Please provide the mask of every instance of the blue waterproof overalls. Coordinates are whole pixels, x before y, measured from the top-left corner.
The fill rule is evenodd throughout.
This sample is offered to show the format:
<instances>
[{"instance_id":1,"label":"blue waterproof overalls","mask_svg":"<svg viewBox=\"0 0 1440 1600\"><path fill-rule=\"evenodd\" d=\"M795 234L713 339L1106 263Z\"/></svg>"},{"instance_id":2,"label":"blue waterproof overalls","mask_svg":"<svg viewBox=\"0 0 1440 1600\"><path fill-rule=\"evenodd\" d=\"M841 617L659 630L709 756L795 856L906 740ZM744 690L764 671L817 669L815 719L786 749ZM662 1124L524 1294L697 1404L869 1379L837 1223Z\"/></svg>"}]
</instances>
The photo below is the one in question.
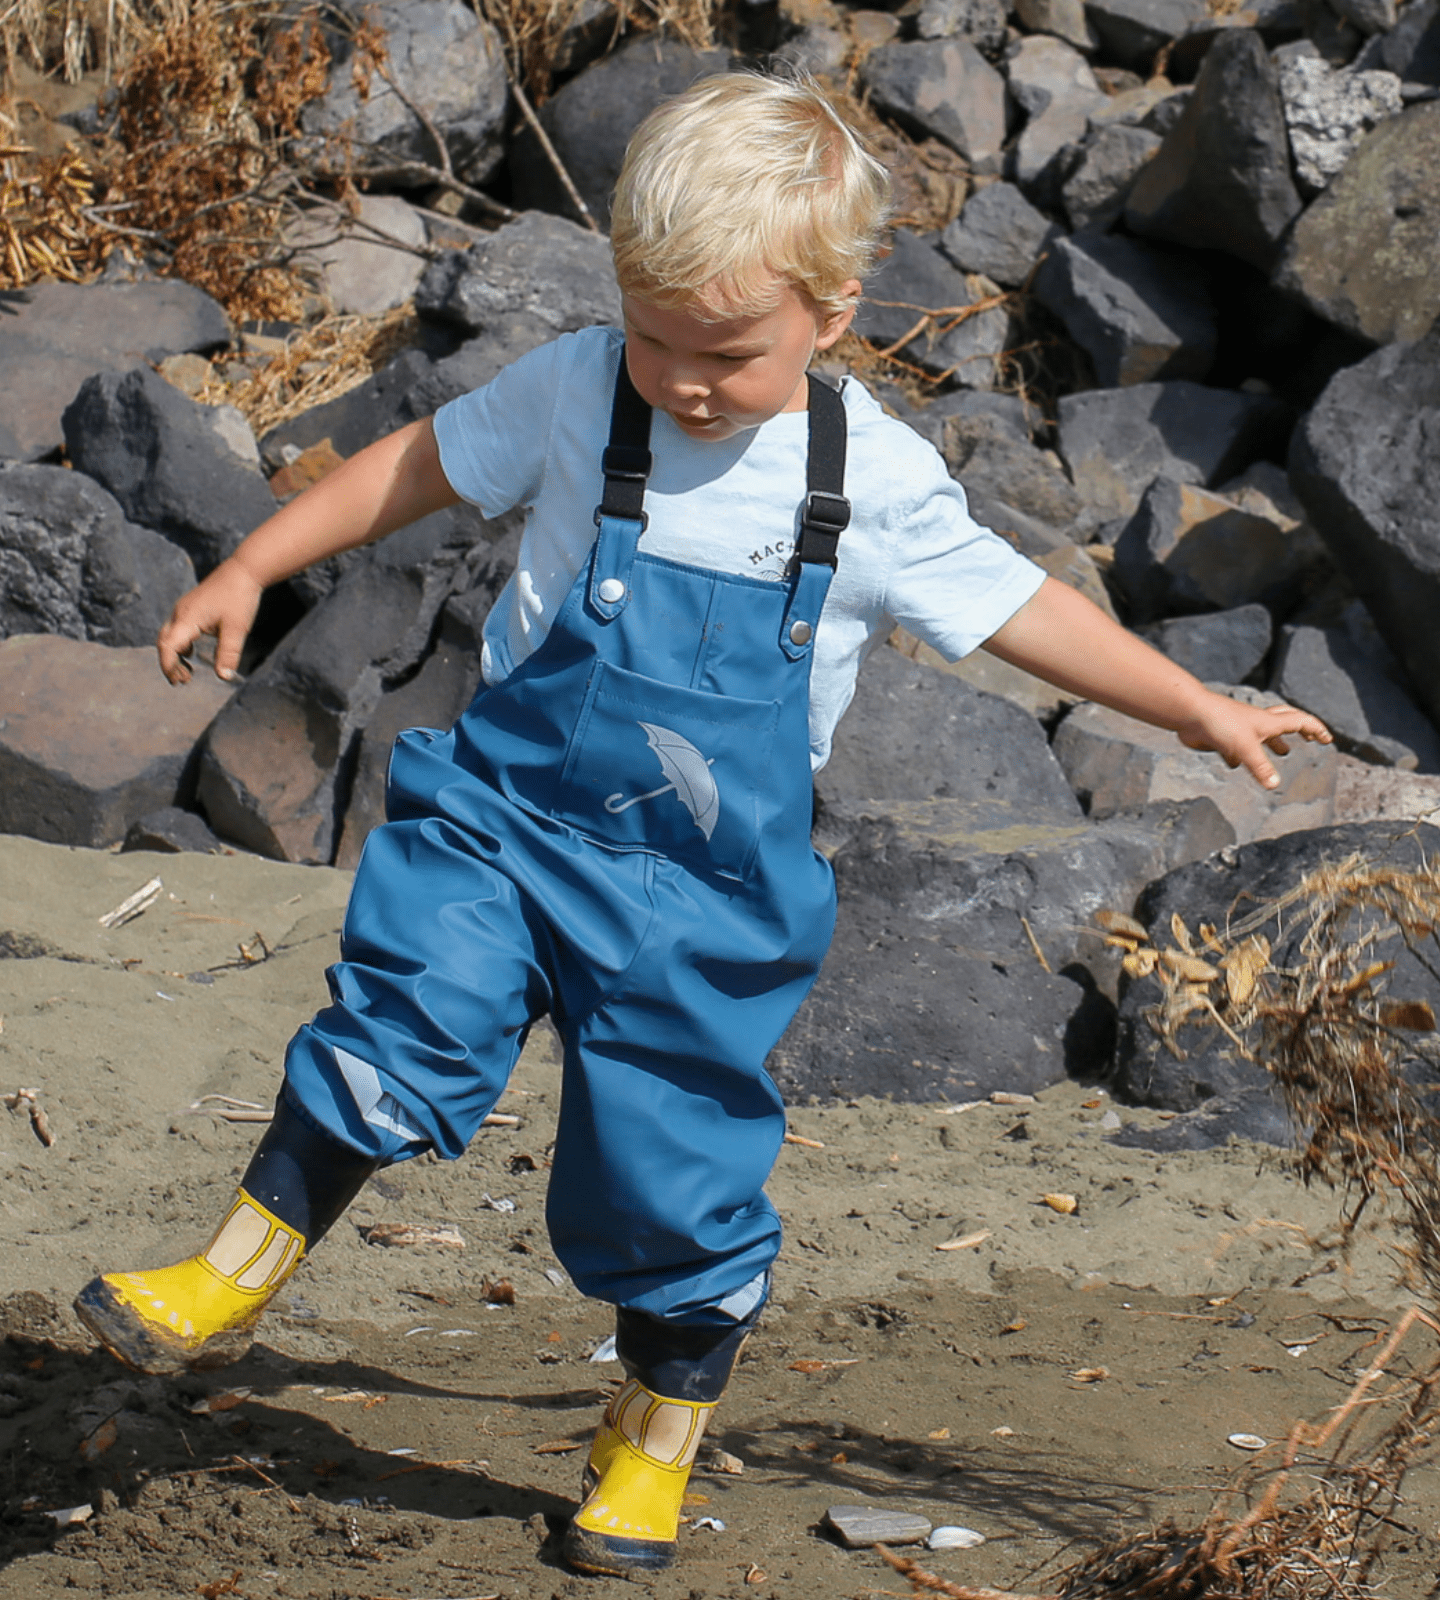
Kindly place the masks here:
<instances>
[{"instance_id":1,"label":"blue waterproof overalls","mask_svg":"<svg viewBox=\"0 0 1440 1600\"><path fill-rule=\"evenodd\" d=\"M458 1158L502 1092L531 1024L549 1012L564 1044L563 1094L546 1214L554 1250L583 1293L679 1323L741 1320L758 1307L780 1241L780 1221L762 1189L784 1137L783 1104L763 1064L813 982L834 928L834 876L810 843L809 679L814 635L850 508L843 498L845 412L838 395L812 378L806 494L796 486L798 559L782 584L639 554L651 410L634 392L621 357L595 544L541 646L503 682L483 689L450 733L411 729L398 739L389 774L388 822L371 833L356 875L327 1008L294 1037L286 1061L288 1099L335 1139L384 1163L429 1149Z\"/></svg>"}]
</instances>

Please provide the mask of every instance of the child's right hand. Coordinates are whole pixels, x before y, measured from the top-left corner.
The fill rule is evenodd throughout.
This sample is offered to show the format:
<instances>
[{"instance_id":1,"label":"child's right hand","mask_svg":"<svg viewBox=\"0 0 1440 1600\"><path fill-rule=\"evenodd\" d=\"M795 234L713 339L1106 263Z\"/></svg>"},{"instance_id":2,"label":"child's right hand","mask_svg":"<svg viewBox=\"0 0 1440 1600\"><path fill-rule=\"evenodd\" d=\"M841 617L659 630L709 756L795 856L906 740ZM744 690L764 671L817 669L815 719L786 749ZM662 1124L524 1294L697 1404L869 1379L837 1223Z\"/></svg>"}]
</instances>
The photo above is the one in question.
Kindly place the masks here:
<instances>
[{"instance_id":1,"label":"child's right hand","mask_svg":"<svg viewBox=\"0 0 1440 1600\"><path fill-rule=\"evenodd\" d=\"M261 586L233 556L214 569L206 579L179 599L156 639L160 668L171 684L182 685L190 680L192 673L189 656L197 639L204 634L217 637L214 670L222 680L233 681L245 640L254 622L263 591Z\"/></svg>"}]
</instances>

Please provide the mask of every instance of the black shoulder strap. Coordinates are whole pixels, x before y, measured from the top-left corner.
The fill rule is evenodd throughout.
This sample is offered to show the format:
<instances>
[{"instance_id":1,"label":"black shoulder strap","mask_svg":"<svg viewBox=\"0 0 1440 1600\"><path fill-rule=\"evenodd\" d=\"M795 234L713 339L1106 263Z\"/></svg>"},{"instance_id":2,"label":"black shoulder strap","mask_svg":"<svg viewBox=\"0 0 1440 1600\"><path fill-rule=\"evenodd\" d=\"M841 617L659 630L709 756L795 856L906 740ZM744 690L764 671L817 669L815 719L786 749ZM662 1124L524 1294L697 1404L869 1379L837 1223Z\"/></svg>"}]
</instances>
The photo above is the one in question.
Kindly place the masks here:
<instances>
[{"instance_id":1,"label":"black shoulder strap","mask_svg":"<svg viewBox=\"0 0 1440 1600\"><path fill-rule=\"evenodd\" d=\"M847 419L842 396L812 374L808 374L809 398L809 437L807 461L807 493L801 520L798 554L800 562L837 566L839 538L850 521L851 506L844 493L847 435Z\"/></svg>"},{"instance_id":2,"label":"black shoulder strap","mask_svg":"<svg viewBox=\"0 0 1440 1600\"><path fill-rule=\"evenodd\" d=\"M622 347L613 401L609 441L602 457L604 489L596 514L597 523L601 516L644 522L643 501L646 481L652 469L653 460L649 445L652 410L633 387Z\"/></svg>"}]
</instances>

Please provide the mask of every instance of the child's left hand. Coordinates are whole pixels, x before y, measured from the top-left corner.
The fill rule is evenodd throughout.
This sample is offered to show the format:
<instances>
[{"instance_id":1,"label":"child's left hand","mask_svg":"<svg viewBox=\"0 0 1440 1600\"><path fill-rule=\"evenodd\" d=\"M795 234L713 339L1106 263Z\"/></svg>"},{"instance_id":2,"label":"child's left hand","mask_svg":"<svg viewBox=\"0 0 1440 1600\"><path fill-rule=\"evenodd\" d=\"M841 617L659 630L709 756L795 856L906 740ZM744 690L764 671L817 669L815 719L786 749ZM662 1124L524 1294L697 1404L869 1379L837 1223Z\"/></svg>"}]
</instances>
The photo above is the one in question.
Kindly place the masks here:
<instances>
[{"instance_id":1,"label":"child's left hand","mask_svg":"<svg viewBox=\"0 0 1440 1600\"><path fill-rule=\"evenodd\" d=\"M1289 751L1286 735L1297 735L1309 742L1332 743L1333 735L1317 717L1287 705L1264 707L1251 706L1209 690L1195 714L1175 729L1182 743L1193 750L1218 752L1230 768L1245 767L1264 788L1276 789L1281 779L1266 750L1282 756Z\"/></svg>"}]
</instances>

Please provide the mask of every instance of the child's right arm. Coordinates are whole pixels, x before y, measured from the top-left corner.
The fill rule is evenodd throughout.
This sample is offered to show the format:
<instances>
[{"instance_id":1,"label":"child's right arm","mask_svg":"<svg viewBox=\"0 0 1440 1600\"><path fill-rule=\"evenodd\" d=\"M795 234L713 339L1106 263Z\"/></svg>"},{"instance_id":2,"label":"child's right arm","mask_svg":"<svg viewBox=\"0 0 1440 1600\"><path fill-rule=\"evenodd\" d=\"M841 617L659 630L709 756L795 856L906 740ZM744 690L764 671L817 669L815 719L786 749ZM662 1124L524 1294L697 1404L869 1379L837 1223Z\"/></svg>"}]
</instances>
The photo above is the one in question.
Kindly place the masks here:
<instances>
[{"instance_id":1,"label":"child's right arm","mask_svg":"<svg viewBox=\"0 0 1440 1600\"><path fill-rule=\"evenodd\" d=\"M432 512L459 502L442 469L431 419L415 422L367 447L284 506L245 539L238 549L178 602L156 640L161 669L172 684L190 680L189 652L202 633L218 636L214 670L221 679L232 679L264 589L324 558L373 541Z\"/></svg>"}]
</instances>

